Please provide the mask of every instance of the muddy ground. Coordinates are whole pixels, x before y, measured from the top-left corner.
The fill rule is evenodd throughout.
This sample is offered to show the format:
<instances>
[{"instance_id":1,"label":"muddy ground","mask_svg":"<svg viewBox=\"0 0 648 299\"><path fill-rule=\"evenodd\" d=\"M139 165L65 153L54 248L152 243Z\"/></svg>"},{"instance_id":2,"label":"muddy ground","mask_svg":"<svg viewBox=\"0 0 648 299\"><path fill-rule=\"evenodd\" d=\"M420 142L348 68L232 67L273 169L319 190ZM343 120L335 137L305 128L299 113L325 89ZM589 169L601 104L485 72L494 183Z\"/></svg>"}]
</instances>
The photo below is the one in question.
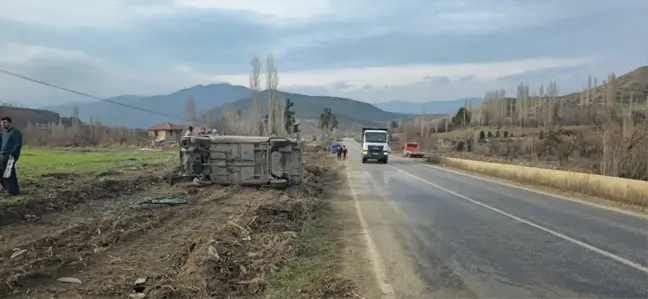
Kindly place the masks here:
<instances>
[{"instance_id":1,"label":"muddy ground","mask_svg":"<svg viewBox=\"0 0 648 299\"><path fill-rule=\"evenodd\" d=\"M0 298L86 298L90 297L139 298L220 298L261 296L268 287L267 280L295 255L304 223L316 216L334 181L341 179L329 159L320 154L305 153L306 171L304 184L284 190L256 188L211 186L200 188L184 184L170 186L165 182L166 174L162 169L144 169L142 173L121 174L109 173L90 178L66 174L45 175L35 182L34 190L40 190L24 202L0 205ZM343 279L333 279L313 288L312 294L342 298L352 296L351 284ZM175 206L140 204L144 200L161 197L182 197L188 203ZM146 282L137 285L138 278Z\"/></svg>"}]
</instances>

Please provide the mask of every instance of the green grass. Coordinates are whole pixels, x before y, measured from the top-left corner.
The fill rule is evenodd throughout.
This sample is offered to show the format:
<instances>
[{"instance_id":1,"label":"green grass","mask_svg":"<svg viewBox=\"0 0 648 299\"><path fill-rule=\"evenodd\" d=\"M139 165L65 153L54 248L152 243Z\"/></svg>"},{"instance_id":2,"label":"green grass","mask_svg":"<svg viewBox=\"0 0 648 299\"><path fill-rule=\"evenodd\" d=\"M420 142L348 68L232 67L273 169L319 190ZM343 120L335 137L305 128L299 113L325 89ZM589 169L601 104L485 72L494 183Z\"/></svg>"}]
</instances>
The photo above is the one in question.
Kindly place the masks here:
<instances>
[{"instance_id":1,"label":"green grass","mask_svg":"<svg viewBox=\"0 0 648 299\"><path fill-rule=\"evenodd\" d=\"M271 276L268 281L269 288L265 291L268 298L322 298L332 296L331 291L336 292L340 288L326 289L337 285L336 278L340 272L340 260L342 245L336 234L332 217L333 212L327 209L320 214L307 222L297 244L295 257L285 266Z\"/></svg>"},{"instance_id":2,"label":"green grass","mask_svg":"<svg viewBox=\"0 0 648 299\"><path fill-rule=\"evenodd\" d=\"M133 149L125 150L70 149L64 148L23 148L20 159L17 164L17 171L20 178L33 178L48 173L62 173L95 174L108 171L121 171L125 168L148 162L160 162L170 158L170 163L174 162L173 158L177 157L176 153L172 151L141 151Z\"/></svg>"}]
</instances>

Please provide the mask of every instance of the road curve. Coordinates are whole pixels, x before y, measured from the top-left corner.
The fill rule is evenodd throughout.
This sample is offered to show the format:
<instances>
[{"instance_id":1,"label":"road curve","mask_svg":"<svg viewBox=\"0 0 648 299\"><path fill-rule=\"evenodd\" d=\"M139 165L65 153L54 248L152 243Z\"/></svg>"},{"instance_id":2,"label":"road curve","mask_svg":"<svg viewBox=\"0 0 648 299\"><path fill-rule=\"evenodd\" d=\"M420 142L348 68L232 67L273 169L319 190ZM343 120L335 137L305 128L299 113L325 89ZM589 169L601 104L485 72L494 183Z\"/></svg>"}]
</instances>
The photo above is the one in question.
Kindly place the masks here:
<instances>
[{"instance_id":1,"label":"road curve","mask_svg":"<svg viewBox=\"0 0 648 299\"><path fill-rule=\"evenodd\" d=\"M388 228L401 248L425 289L422 295L442 297L507 298L648 298L648 218L629 215L598 207L517 188L452 172L396 156L390 157L389 164L361 163L359 144L351 139L344 139L349 151L349 159L346 163L350 186L358 204L359 214L365 214L371 238L377 241L377 254L384 256L391 253L381 252L380 240L386 233L372 234L372 225L377 226L380 219L372 220L372 209L380 205L388 207L389 212L400 216L398 224L391 223ZM414 295L394 287L395 297ZM387 277L393 265L383 265Z\"/></svg>"}]
</instances>

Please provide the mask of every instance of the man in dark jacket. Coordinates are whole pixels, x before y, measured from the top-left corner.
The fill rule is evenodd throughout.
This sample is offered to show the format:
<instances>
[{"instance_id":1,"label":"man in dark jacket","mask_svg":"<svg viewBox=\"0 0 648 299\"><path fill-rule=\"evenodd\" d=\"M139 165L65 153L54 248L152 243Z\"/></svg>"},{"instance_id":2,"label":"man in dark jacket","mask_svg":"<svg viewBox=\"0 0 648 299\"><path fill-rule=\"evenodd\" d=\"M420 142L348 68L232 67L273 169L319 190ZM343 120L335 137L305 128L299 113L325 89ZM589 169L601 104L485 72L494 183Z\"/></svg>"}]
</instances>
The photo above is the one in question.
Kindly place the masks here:
<instances>
[{"instance_id":1,"label":"man in dark jacket","mask_svg":"<svg viewBox=\"0 0 648 299\"><path fill-rule=\"evenodd\" d=\"M337 148L337 158L338 160L342 160L342 151L343 153L342 147L340 144Z\"/></svg>"},{"instance_id":2,"label":"man in dark jacket","mask_svg":"<svg viewBox=\"0 0 648 299\"><path fill-rule=\"evenodd\" d=\"M0 124L4 130L0 136L0 185L7 191L10 196L15 196L19 195L19 187L16 172L16 163L19 159L22 146L22 135L20 131L12 125L12 119L9 117L2 117L0 120Z\"/></svg>"}]
</instances>

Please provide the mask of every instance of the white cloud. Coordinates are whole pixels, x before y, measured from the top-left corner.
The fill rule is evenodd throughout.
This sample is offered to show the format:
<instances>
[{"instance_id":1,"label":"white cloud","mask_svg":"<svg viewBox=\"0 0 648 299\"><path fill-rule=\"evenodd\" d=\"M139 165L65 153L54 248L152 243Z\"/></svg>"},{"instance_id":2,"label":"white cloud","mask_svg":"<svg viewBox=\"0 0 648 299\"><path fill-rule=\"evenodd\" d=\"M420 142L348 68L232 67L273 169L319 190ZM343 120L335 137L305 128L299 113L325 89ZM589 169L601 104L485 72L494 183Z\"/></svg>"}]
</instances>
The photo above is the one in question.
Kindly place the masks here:
<instances>
[{"instance_id":1,"label":"white cloud","mask_svg":"<svg viewBox=\"0 0 648 299\"><path fill-rule=\"evenodd\" d=\"M525 71L577 65L591 61L591 58L569 58L565 59L543 58L525 60L485 63L414 65L356 68L343 68L302 72L278 73L281 86L317 86L333 84L342 81L358 87L366 85L381 86L403 85L421 81L424 77L447 77L452 81L472 74L477 82L521 73ZM206 76L202 79L209 81L227 81L235 84L246 85L248 80L248 74L231 74L227 75L216 75Z\"/></svg>"},{"instance_id":2,"label":"white cloud","mask_svg":"<svg viewBox=\"0 0 648 299\"><path fill-rule=\"evenodd\" d=\"M275 21L302 21L329 14L334 11L332 1L328 0L311 0L305 1L301 0L175 0L176 5L184 7L190 7L204 9L213 9L238 12L246 12L253 13L260 16L270 18Z\"/></svg>"},{"instance_id":3,"label":"white cloud","mask_svg":"<svg viewBox=\"0 0 648 299\"><path fill-rule=\"evenodd\" d=\"M623 17L619 11L644 11L648 4L645 0L627 0L615 6L606 1L510 0L401 0L397 1L381 0L129 0L61 0L56 2L41 0L0 0L0 19L53 27L98 27L92 43L84 36L74 37L63 29L39 32L38 28L14 26L15 33L0 37L0 66L44 80L104 96L124 94L161 94L200 83L225 82L248 85L248 74L235 73L204 73L207 68L214 70L246 70L251 53L274 53L279 63L280 83L285 89L309 94L345 96L368 101L429 99L478 95L485 89L509 83L496 79L532 70L578 65L592 60L585 58L543 58L491 63L398 65L393 66L313 70L314 65L380 65L380 61L404 61L403 57L412 57L406 61L428 61L441 59L433 53L438 45L439 54L447 54L453 50L445 36L449 36L455 43L466 34L512 30L568 18L597 20L609 13ZM486 61L509 52L516 56L570 55L586 48L582 41L543 48L544 37L527 39L521 34L508 42L526 46L523 50L477 55L478 48L462 49L462 55L445 55L447 62L454 59ZM228 11L237 18L230 27L217 23L218 29L230 33L259 30L267 32L266 39L241 35L240 45L222 47L224 38L205 38L205 33L216 34L214 27L201 27L204 19ZM22 99L62 99L70 96L50 97L51 89L12 79L0 74L0 87L5 95ZM601 53L632 64L645 44L636 39L612 50L608 47L588 47L588 53ZM579 40L589 36L589 25L578 31L546 26L547 40ZM397 34L407 41L373 55L357 54L377 45L389 43ZM170 35L149 17L173 15L166 24L188 24ZM641 28L618 26L627 20L614 20L611 31L626 32L611 37L638 36L646 32L619 28ZM498 38L483 43L484 48L496 49L502 46ZM32 42L37 38L40 46L15 43L5 47L2 42ZM235 25L240 21L264 23L261 27ZM426 47L432 51L400 51L415 46ZM305 71L281 73L282 63L288 67ZM112 51L121 44L133 51ZM331 51L330 43L341 40L338 47ZM606 68L618 67L618 62L606 64ZM195 18L189 22L183 23L180 18ZM240 69L231 65L240 60ZM312 49L321 56L306 53ZM568 72L587 72L580 68ZM627 18L628 24L638 18ZM236 56L230 53L250 53Z\"/></svg>"},{"instance_id":4,"label":"white cloud","mask_svg":"<svg viewBox=\"0 0 648 299\"><path fill-rule=\"evenodd\" d=\"M306 1L294 0L173 0L178 7L188 7L207 10L216 10L249 13L255 15L247 20L277 27L301 26L308 23L331 24L342 22L350 22L348 30L355 33L366 30L370 32L385 31L388 27L390 31L405 29L410 30L422 30L429 32L451 31L455 28L461 30L458 26L464 26L481 27L473 24L491 24L501 15L510 19L509 14L504 15L497 10L489 11L484 11L492 8L487 5L474 8L474 2L458 2L454 0L424 1L419 0L389 1L356 0L352 1L320 0L310 0ZM352 34L340 34L340 32L325 33L326 37L317 37L316 40L325 40L329 38L342 35L346 37ZM362 24L368 22L372 23L370 27L357 28L352 24ZM470 16L480 17L475 19Z\"/></svg>"},{"instance_id":5,"label":"white cloud","mask_svg":"<svg viewBox=\"0 0 648 299\"><path fill-rule=\"evenodd\" d=\"M269 51L279 58L283 57L292 51L316 47L319 45L332 41L348 40L357 39L369 38L393 32L399 29L399 28L389 25L375 24L377 25L367 28L351 28L344 30L332 30L323 32L316 34L301 34L288 36L277 41Z\"/></svg>"},{"instance_id":6,"label":"white cloud","mask_svg":"<svg viewBox=\"0 0 648 299\"><path fill-rule=\"evenodd\" d=\"M161 94L178 90L197 83L201 77L194 77L195 71L183 65L160 70L133 70L126 67L121 67L93 57L81 51L62 49L36 45L29 45L14 43L4 48L0 47L0 68L44 82L101 97L109 97L124 94ZM11 76L0 72L0 88L3 92L2 102L18 102L27 106L42 106L60 104L68 102L94 101L91 99Z\"/></svg>"},{"instance_id":7,"label":"white cloud","mask_svg":"<svg viewBox=\"0 0 648 299\"><path fill-rule=\"evenodd\" d=\"M49 58L54 58L64 60L81 60L89 62L93 62L93 59L85 53L80 51L58 49L49 47L34 45L26 45L18 43L9 43L0 53L0 63L8 65L22 65L31 63L38 59Z\"/></svg>"},{"instance_id":8,"label":"white cloud","mask_svg":"<svg viewBox=\"0 0 648 299\"><path fill-rule=\"evenodd\" d=\"M132 1L100 0L59 0L55 1L43 0L2 0L0 6L0 18L18 22L57 27L108 27L123 26L139 20L144 17L164 14L173 13L172 7L168 5L137 4Z\"/></svg>"},{"instance_id":9,"label":"white cloud","mask_svg":"<svg viewBox=\"0 0 648 299\"><path fill-rule=\"evenodd\" d=\"M525 60L482 63L420 65L402 65L382 67L350 68L331 69L305 72L279 72L280 89L292 92L314 95L323 95L344 97L369 102L381 102L393 100L423 101L461 98L468 96L478 96L493 88L514 89L519 82L501 78L517 75L531 71L538 71L556 68L579 66L596 61L592 58L538 58ZM194 72L193 77L201 77L203 82L226 82L246 86L248 82L248 74L236 74L214 75Z\"/></svg>"}]
</instances>

